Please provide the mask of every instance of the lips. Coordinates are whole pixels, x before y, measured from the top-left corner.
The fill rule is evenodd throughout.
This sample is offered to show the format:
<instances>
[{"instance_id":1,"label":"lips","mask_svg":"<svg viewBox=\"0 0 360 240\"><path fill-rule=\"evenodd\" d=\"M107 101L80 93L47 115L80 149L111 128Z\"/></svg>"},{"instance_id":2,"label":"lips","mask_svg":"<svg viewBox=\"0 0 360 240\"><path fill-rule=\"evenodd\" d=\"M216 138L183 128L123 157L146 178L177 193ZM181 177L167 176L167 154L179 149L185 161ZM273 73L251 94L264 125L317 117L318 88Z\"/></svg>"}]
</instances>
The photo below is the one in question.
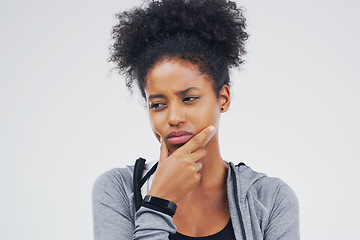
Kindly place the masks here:
<instances>
[{"instance_id":1,"label":"lips","mask_svg":"<svg viewBox=\"0 0 360 240\"><path fill-rule=\"evenodd\" d=\"M170 144L177 145L186 143L186 142L192 138L193 134L191 132L183 130L178 130L180 131L173 131L166 136L167 139Z\"/></svg>"}]
</instances>

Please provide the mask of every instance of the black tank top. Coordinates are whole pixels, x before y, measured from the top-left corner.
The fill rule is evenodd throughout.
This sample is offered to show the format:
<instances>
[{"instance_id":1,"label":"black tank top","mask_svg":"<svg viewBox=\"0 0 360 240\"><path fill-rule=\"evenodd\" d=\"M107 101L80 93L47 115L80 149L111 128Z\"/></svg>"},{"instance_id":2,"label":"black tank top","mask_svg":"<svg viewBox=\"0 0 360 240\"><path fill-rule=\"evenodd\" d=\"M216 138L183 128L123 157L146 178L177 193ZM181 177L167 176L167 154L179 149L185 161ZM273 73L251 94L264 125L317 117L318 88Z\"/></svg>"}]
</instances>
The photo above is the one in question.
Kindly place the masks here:
<instances>
[{"instance_id":1,"label":"black tank top","mask_svg":"<svg viewBox=\"0 0 360 240\"><path fill-rule=\"evenodd\" d=\"M169 236L169 240L226 240L234 240L236 239L234 233L232 224L231 219L230 219L227 225L219 232L212 235L207 236L203 237L190 237L177 232L175 233L177 234L170 234Z\"/></svg>"}]
</instances>

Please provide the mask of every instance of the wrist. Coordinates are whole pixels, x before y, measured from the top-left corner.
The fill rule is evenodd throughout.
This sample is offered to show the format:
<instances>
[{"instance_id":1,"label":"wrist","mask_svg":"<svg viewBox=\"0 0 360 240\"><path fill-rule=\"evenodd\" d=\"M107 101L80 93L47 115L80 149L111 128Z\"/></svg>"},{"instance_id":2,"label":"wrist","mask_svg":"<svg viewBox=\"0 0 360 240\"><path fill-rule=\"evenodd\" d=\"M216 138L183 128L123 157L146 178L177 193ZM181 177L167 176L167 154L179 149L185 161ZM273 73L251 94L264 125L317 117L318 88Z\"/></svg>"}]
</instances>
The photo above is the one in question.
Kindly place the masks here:
<instances>
[{"instance_id":1,"label":"wrist","mask_svg":"<svg viewBox=\"0 0 360 240\"><path fill-rule=\"evenodd\" d=\"M144 198L142 206L158 211L162 212L171 216L172 216L175 214L177 206L174 202L161 198L149 195L146 195Z\"/></svg>"}]
</instances>

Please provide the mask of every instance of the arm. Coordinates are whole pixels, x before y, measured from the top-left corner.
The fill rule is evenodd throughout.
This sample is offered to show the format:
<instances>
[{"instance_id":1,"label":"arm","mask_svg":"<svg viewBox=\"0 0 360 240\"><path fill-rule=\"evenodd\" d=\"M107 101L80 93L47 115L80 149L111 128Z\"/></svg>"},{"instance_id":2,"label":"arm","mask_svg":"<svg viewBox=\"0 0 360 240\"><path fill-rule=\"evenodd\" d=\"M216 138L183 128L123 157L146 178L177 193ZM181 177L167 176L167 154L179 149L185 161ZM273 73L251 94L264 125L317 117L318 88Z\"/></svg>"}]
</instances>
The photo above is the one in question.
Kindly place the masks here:
<instances>
[{"instance_id":1,"label":"arm","mask_svg":"<svg viewBox=\"0 0 360 240\"><path fill-rule=\"evenodd\" d=\"M168 239L169 232L175 233L176 229L172 222L172 218L167 215L147 208L141 207L134 217L135 209L129 197L132 192L132 187L131 183L132 179L130 175L126 176L115 170L111 170L103 174L95 181L92 194L93 214L94 240L133 240Z\"/></svg>"},{"instance_id":2,"label":"arm","mask_svg":"<svg viewBox=\"0 0 360 240\"><path fill-rule=\"evenodd\" d=\"M135 215L135 208L133 204L133 186L131 174L124 169L118 170L112 170L100 176L96 181L93 188L93 206L94 240L129 240L133 239L140 240L146 240L155 239L157 240L168 239L169 233L176 233L176 228L172 222L172 218L166 214L145 207L141 207ZM162 143L159 164L153 180L152 185L148 194L157 197L166 199L176 203L180 200L199 183L201 163L196 162L207 154L203 148L212 136L214 132L215 128L211 126L203 130L186 143L185 145L179 148L170 156L167 148L164 142Z\"/></svg>"},{"instance_id":3,"label":"arm","mask_svg":"<svg viewBox=\"0 0 360 240\"><path fill-rule=\"evenodd\" d=\"M294 192L289 186L282 182L279 185L277 189L277 193L274 201L273 206L269 215L269 220L268 225L265 231L264 240L300 240L299 225L299 206L297 198Z\"/></svg>"}]
</instances>

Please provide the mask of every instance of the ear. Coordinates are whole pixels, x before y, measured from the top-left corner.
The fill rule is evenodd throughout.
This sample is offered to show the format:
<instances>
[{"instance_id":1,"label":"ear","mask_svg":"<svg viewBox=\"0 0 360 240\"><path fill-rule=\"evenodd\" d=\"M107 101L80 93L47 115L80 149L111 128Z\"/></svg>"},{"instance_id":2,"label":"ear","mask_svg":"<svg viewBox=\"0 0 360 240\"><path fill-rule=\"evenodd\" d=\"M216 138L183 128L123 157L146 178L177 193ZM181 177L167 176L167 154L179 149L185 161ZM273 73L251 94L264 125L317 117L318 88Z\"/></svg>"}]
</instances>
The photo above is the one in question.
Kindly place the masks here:
<instances>
[{"instance_id":1,"label":"ear","mask_svg":"<svg viewBox=\"0 0 360 240\"><path fill-rule=\"evenodd\" d=\"M230 105L230 90L228 85L224 84L218 95L219 107L220 112L225 112L229 109Z\"/></svg>"}]
</instances>

